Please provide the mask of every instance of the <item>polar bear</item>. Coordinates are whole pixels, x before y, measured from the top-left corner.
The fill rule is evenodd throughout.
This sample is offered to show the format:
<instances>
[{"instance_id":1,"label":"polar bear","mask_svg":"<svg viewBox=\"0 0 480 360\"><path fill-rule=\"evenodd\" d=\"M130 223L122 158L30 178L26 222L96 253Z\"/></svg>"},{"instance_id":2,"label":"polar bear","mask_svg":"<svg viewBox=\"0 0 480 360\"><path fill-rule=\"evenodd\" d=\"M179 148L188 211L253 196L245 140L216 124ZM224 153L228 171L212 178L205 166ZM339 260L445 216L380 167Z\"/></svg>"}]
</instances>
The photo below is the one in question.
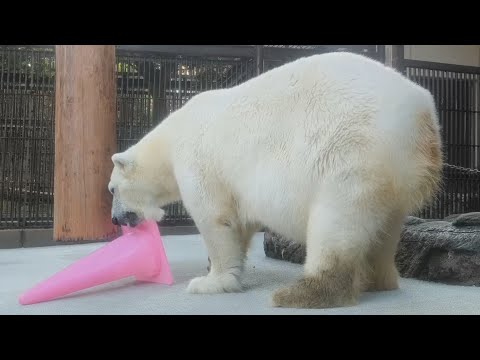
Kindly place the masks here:
<instances>
[{"instance_id":1,"label":"polar bear","mask_svg":"<svg viewBox=\"0 0 480 360\"><path fill-rule=\"evenodd\" d=\"M134 226L145 219L161 220L163 212L160 208L181 199L203 237L212 264L208 275L191 279L187 291L200 294L242 291L242 271L253 233L264 227L297 241L306 243L307 254L302 279L273 293L272 305L277 307L320 308L354 306L363 291L398 289L398 276L394 259L404 217L420 209L434 198L441 181L443 158L439 124L432 95L396 71L364 56L343 52L336 52L301 58L269 71L231 88L206 91L195 96L127 150L112 156L114 165L108 189L113 193L112 222Z\"/></svg>"}]
</instances>

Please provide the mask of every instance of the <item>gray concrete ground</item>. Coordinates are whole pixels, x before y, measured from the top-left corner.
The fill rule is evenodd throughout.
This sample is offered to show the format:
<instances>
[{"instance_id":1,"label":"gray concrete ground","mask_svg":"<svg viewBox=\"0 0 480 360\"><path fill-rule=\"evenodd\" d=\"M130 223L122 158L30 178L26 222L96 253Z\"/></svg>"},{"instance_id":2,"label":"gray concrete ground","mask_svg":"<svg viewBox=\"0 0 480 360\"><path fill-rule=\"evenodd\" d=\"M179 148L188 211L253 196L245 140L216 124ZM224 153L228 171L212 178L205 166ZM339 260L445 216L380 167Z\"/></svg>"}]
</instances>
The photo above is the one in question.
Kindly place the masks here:
<instances>
[{"instance_id":1,"label":"gray concrete ground","mask_svg":"<svg viewBox=\"0 0 480 360\"><path fill-rule=\"evenodd\" d=\"M186 314L374 314L480 314L480 288L453 286L429 283L408 279L401 279L401 289L389 292L364 294L358 306L323 310L304 310L272 308L269 303L271 294L276 288L289 284L302 275L302 266L266 258L263 251L263 234L259 233L255 237L247 266L245 282L248 288L244 293L236 294L202 295L189 295L185 290L191 277L206 274L207 260L207 253L199 235L164 236L164 243L176 283L171 286L146 283L138 283L133 279L127 279L85 290L62 299L39 304L23 306L18 303L18 298L21 293L105 244L101 243L50 247L8 249L0 250L0 314Z\"/></svg>"}]
</instances>

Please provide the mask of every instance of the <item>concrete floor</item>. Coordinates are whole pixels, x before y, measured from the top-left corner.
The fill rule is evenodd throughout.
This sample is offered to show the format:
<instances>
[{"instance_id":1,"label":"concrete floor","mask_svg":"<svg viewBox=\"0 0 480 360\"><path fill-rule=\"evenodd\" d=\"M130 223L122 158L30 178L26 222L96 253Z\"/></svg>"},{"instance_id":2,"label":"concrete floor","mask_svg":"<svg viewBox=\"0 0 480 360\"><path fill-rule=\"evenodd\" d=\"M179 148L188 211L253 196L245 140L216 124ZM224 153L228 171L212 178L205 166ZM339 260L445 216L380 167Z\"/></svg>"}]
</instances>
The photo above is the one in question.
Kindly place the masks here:
<instances>
[{"instance_id":1,"label":"concrete floor","mask_svg":"<svg viewBox=\"0 0 480 360\"><path fill-rule=\"evenodd\" d=\"M59 300L38 304L23 306L18 303L18 296L26 290L100 247L105 243L36 248L25 248L0 250L0 314L164 314L401 314L480 314L480 288L441 285L402 278L400 290L381 293L368 293L363 296L359 305L354 307L322 310L304 310L272 308L269 304L271 294L276 288L289 284L302 275L302 266L266 258L263 251L263 234L257 234L253 242L253 248L248 261L245 282L248 287L246 292L238 294L202 295L189 295L185 290L190 278L206 274L207 253L199 235L164 236L164 243L176 283L170 286L146 283L137 283L132 279L127 279L86 290Z\"/></svg>"}]
</instances>

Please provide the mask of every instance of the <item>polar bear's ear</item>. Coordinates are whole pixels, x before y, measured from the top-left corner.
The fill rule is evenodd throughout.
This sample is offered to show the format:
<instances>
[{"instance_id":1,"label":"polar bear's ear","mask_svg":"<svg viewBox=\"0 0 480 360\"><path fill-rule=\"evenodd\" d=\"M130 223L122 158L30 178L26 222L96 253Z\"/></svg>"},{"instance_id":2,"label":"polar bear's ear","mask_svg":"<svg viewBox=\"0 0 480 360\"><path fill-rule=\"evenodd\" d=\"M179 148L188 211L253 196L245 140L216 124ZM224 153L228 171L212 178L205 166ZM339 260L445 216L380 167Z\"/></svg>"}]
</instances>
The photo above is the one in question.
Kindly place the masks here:
<instances>
[{"instance_id":1,"label":"polar bear's ear","mask_svg":"<svg viewBox=\"0 0 480 360\"><path fill-rule=\"evenodd\" d=\"M113 155L111 159L115 166L119 167L120 169L124 170L129 167L129 166L132 162L132 159L125 153L117 153Z\"/></svg>"}]
</instances>

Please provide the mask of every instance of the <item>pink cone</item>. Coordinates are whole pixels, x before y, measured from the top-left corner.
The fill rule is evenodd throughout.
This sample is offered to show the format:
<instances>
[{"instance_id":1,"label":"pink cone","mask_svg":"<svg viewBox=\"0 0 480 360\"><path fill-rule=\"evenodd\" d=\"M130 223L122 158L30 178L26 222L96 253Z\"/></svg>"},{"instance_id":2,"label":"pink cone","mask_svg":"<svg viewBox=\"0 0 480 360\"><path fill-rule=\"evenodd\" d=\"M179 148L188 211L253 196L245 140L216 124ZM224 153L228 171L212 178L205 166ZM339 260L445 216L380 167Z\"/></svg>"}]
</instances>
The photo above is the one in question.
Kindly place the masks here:
<instances>
[{"instance_id":1,"label":"pink cone","mask_svg":"<svg viewBox=\"0 0 480 360\"><path fill-rule=\"evenodd\" d=\"M21 304L25 305L48 301L88 288L133 276L139 281L152 282L169 285L173 284L173 278L164 248L162 239L156 221L146 221L134 228L122 227L123 235L44 281L23 294L19 300Z\"/></svg>"}]
</instances>

